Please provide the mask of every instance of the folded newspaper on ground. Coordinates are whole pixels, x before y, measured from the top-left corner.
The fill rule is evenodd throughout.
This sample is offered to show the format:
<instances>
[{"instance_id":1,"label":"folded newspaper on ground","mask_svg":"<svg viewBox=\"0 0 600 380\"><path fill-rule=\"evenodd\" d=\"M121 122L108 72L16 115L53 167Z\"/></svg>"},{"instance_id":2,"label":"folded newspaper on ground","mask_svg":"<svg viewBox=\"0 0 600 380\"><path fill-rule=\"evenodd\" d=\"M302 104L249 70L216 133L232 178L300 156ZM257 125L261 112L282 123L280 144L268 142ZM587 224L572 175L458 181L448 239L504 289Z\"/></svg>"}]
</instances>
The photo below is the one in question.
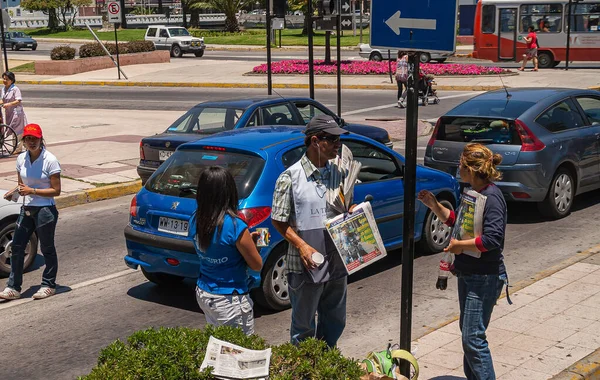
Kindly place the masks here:
<instances>
[{"instance_id":1,"label":"folded newspaper on ground","mask_svg":"<svg viewBox=\"0 0 600 380\"><path fill-rule=\"evenodd\" d=\"M340 255L348 273L351 274L373 263L387 255L369 202L365 202L356 206L351 214L342 214L330 219L325 222L326 228L330 235Z\"/></svg>"},{"instance_id":2,"label":"folded newspaper on ground","mask_svg":"<svg viewBox=\"0 0 600 380\"><path fill-rule=\"evenodd\" d=\"M215 338L211 336L208 343L205 356L200 369L202 370L208 367L213 367L213 377L220 379L264 379L268 378L271 353L271 349L261 350L250 350Z\"/></svg>"},{"instance_id":3,"label":"folded newspaper on ground","mask_svg":"<svg viewBox=\"0 0 600 380\"><path fill-rule=\"evenodd\" d=\"M347 212L353 200L353 194L354 186L356 182L361 168L361 164L353 159L353 155L351 151L346 145L342 145L341 154L331 162L332 168L331 173L332 177L330 183L335 184L340 183L339 187L327 190L327 201L332 209L339 213ZM342 174L343 178L336 178Z\"/></svg>"},{"instance_id":4,"label":"folded newspaper on ground","mask_svg":"<svg viewBox=\"0 0 600 380\"><path fill-rule=\"evenodd\" d=\"M469 188L464 188L454 227L452 233L452 238L459 240L469 240L481 236L483 231L483 214L487 197ZM481 252L477 251L464 251L463 253L477 258L481 258Z\"/></svg>"}]
</instances>

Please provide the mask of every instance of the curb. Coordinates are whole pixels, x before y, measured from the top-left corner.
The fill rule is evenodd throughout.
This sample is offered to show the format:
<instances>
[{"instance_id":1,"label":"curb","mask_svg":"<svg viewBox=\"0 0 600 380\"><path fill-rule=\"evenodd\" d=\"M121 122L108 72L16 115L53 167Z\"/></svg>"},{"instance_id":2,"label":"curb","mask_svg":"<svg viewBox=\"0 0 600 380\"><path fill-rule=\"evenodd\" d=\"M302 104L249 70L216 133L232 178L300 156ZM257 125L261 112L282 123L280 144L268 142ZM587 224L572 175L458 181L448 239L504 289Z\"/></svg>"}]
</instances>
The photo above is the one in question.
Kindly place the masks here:
<instances>
[{"instance_id":1,"label":"curb","mask_svg":"<svg viewBox=\"0 0 600 380\"><path fill-rule=\"evenodd\" d=\"M600 378L600 349L597 349L596 351L589 355L550 379L551 380L594 380Z\"/></svg>"},{"instance_id":2,"label":"curb","mask_svg":"<svg viewBox=\"0 0 600 380\"><path fill-rule=\"evenodd\" d=\"M80 81L38 80L29 80L25 79L18 82L22 84L37 85L60 85L83 86L149 87L176 87L215 88L267 88L267 84L257 83L222 83L206 82L202 83L198 82L146 82L124 81ZM489 91L502 89L502 86L494 85L477 85L473 86L445 85L438 85L434 88L441 91ZM380 85L342 85L342 89L365 90L392 90L397 91L397 86L394 84L384 84ZM309 84L273 84L272 87L278 89L309 89ZM338 85L332 84L315 84L315 89L336 89Z\"/></svg>"},{"instance_id":3,"label":"curb","mask_svg":"<svg viewBox=\"0 0 600 380\"><path fill-rule=\"evenodd\" d=\"M56 205L59 209L95 202L97 201L111 199L123 196L137 193L141 187L141 180L128 182L94 188L57 197L56 200Z\"/></svg>"}]
</instances>

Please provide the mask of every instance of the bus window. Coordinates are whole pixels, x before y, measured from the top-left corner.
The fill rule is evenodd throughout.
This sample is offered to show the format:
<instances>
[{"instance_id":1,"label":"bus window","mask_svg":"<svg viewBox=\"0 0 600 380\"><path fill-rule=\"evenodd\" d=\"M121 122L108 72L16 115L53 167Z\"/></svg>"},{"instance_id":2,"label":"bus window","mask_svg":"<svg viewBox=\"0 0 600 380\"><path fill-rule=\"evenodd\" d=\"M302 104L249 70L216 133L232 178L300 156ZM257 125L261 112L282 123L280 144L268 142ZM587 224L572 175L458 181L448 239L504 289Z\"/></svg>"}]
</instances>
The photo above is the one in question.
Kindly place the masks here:
<instances>
[{"instance_id":1,"label":"bus window","mask_svg":"<svg viewBox=\"0 0 600 380\"><path fill-rule=\"evenodd\" d=\"M592 3L580 4L578 3L573 5L574 9L571 18L571 27L573 32L600 32L600 25L599 21L600 17L600 3Z\"/></svg>"},{"instance_id":2,"label":"bus window","mask_svg":"<svg viewBox=\"0 0 600 380\"><path fill-rule=\"evenodd\" d=\"M484 5L482 11L482 33L495 33L495 9L496 9L495 5Z\"/></svg>"},{"instance_id":3,"label":"bus window","mask_svg":"<svg viewBox=\"0 0 600 380\"><path fill-rule=\"evenodd\" d=\"M527 33L530 26L534 27L536 31L543 33L560 33L562 30L562 22L563 4L531 4L529 5L522 5L520 8L521 21L520 19L520 33Z\"/></svg>"}]
</instances>

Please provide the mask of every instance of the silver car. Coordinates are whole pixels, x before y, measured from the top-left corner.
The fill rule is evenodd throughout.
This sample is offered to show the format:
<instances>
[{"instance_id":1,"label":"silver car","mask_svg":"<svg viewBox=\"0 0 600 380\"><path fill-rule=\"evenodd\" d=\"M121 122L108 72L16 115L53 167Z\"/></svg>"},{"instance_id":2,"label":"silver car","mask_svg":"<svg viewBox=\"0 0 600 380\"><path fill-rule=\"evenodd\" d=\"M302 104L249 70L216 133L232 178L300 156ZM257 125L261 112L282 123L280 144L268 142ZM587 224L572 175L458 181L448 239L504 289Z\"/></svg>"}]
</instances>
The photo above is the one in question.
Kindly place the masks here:
<instances>
[{"instance_id":1,"label":"silver car","mask_svg":"<svg viewBox=\"0 0 600 380\"><path fill-rule=\"evenodd\" d=\"M393 60L397 58L398 50L383 50L375 49L371 48L369 44L359 44L359 55L364 58L374 61L379 61L392 59ZM439 63L445 62L447 58L453 55L452 53L444 53L422 52L420 56L420 63L427 63L431 61L436 61Z\"/></svg>"},{"instance_id":2,"label":"silver car","mask_svg":"<svg viewBox=\"0 0 600 380\"><path fill-rule=\"evenodd\" d=\"M454 108L439 119L426 149L424 164L458 176L459 158L466 144L472 142L482 143L504 158L498 169L503 173L503 179L496 183L508 201L535 202L542 214L557 219L569 215L575 195L600 188L600 91L557 88L522 88L491 91L472 98Z\"/></svg>"},{"instance_id":3,"label":"silver car","mask_svg":"<svg viewBox=\"0 0 600 380\"><path fill-rule=\"evenodd\" d=\"M17 221L22 205L22 197L16 202L7 201L3 197L6 192L5 190L0 190L0 277L5 277L9 275L11 270L12 241ZM33 233L30 239L25 252L24 265L25 271L34 261L37 253L38 241L36 234Z\"/></svg>"}]
</instances>

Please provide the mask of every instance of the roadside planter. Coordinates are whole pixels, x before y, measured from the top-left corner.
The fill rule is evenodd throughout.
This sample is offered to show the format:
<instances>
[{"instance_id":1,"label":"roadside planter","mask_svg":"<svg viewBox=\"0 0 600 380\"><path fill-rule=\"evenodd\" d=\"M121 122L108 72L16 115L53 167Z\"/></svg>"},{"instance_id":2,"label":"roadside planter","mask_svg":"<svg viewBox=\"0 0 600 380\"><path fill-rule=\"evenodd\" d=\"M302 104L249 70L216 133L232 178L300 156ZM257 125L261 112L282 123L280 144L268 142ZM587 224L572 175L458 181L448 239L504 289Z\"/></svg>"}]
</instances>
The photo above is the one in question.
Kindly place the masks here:
<instances>
[{"instance_id":1,"label":"roadside planter","mask_svg":"<svg viewBox=\"0 0 600 380\"><path fill-rule=\"evenodd\" d=\"M81 58L69 60L43 60L35 62L35 73L38 75L70 75L85 72L116 67L110 57L106 56L97 57ZM119 54L119 60L120 66L125 66L129 65L153 63L165 63L170 62L170 55L169 51L152 51L148 52L125 54Z\"/></svg>"}]
</instances>

